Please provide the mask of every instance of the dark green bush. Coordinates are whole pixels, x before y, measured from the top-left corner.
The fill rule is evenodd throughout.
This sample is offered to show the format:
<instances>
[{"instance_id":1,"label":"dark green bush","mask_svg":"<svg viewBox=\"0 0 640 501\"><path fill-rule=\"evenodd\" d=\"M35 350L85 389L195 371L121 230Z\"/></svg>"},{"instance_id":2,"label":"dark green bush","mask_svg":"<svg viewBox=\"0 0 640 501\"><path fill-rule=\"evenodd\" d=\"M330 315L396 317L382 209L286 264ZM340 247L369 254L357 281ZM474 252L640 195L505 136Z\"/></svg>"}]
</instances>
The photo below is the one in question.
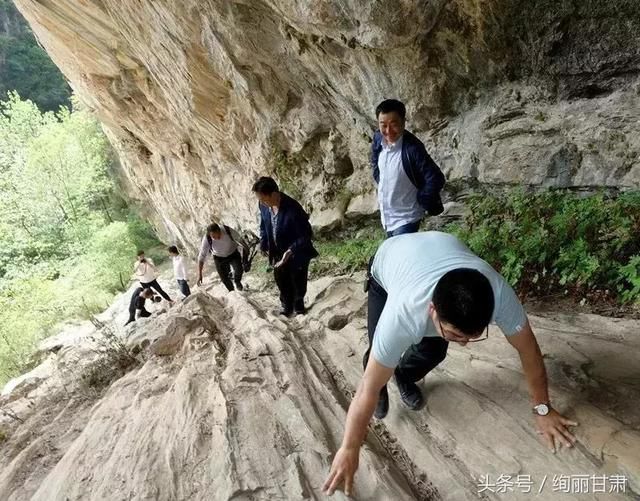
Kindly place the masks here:
<instances>
[{"instance_id":1,"label":"dark green bush","mask_svg":"<svg viewBox=\"0 0 640 501\"><path fill-rule=\"evenodd\" d=\"M543 293L564 290L584 293L596 289L607 290L622 303L640 302L640 192L631 192L612 197L601 194L586 197L560 190L529 194L521 190L512 190L499 195L475 194L470 199L468 213L462 222L449 225L446 230L456 234L468 244L472 250L501 272L510 283L522 290Z\"/></svg>"}]
</instances>

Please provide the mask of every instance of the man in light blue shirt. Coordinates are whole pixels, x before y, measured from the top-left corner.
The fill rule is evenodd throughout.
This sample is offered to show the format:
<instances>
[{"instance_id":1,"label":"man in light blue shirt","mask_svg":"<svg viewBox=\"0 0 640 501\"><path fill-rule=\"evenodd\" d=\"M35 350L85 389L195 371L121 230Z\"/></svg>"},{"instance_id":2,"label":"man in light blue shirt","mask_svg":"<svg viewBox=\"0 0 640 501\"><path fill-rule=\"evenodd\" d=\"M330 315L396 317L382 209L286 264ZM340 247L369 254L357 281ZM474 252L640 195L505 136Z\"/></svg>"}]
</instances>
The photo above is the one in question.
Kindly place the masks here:
<instances>
[{"instance_id":1,"label":"man in light blue shirt","mask_svg":"<svg viewBox=\"0 0 640 501\"><path fill-rule=\"evenodd\" d=\"M371 164L373 177L378 186L378 201L382 224L388 237L418 231L419 226L425 212L435 216L442 212L443 208L439 193L444 185L445 179L439 168L427 153L423 143L405 128L406 109L403 103L397 100L390 99L380 103L376 109L379 130L374 135L371 150Z\"/></svg>"},{"instance_id":2,"label":"man in light blue shirt","mask_svg":"<svg viewBox=\"0 0 640 501\"><path fill-rule=\"evenodd\" d=\"M528 385L538 431L553 452L560 445L571 446L576 439L565 427L577 425L551 408L545 369L541 353L522 306L510 285L490 265L474 254L453 235L432 231L398 236L384 241L374 257L368 282L368 325L369 347L364 357L365 372L349 409L343 442L334 459L330 473L324 487L329 494L344 484L345 492L349 493L358 462L360 446L366 435L367 427L373 413L379 420L386 416L388 409L387 382L394 374L403 403L414 411L420 409L425 401L416 383L445 359L449 342L455 342L462 345L486 339L489 323L496 323L512 346L518 351Z\"/></svg>"}]
</instances>

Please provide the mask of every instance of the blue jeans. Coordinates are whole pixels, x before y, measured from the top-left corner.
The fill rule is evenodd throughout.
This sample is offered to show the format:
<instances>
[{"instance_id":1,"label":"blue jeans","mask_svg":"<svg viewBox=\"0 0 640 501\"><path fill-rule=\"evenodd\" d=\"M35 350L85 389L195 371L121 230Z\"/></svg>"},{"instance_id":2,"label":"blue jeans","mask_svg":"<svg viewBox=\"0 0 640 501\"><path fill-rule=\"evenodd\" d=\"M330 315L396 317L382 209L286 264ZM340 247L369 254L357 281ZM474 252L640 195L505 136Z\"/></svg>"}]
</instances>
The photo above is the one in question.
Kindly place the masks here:
<instances>
[{"instance_id":1,"label":"blue jeans","mask_svg":"<svg viewBox=\"0 0 640 501\"><path fill-rule=\"evenodd\" d=\"M386 234L387 238L404 234L413 233L418 232L421 220L419 220L414 222L406 224L396 229L391 231L387 231Z\"/></svg>"},{"instance_id":2,"label":"blue jeans","mask_svg":"<svg viewBox=\"0 0 640 501\"><path fill-rule=\"evenodd\" d=\"M189 286L187 280L179 279L178 278L177 282L180 289L182 293L185 297L189 296L191 294Z\"/></svg>"}]
</instances>

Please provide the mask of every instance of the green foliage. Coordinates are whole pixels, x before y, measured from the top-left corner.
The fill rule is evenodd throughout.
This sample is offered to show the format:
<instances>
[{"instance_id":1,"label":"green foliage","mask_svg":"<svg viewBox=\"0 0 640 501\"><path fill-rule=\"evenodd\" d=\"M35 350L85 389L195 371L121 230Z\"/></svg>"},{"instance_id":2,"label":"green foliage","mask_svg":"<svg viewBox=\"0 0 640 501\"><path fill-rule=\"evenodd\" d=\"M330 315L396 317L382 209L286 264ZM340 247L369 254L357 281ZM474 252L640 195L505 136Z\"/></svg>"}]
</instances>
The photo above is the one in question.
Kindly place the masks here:
<instances>
[{"instance_id":1,"label":"green foliage","mask_svg":"<svg viewBox=\"0 0 640 501\"><path fill-rule=\"evenodd\" d=\"M21 95L37 104L44 111L56 111L62 106L69 106L70 102L71 91L62 74L36 40L26 22L9 1L1 1L0 6L0 17L7 31L3 32L0 26L0 99L5 99L9 91L16 91Z\"/></svg>"},{"instance_id":2,"label":"green foliage","mask_svg":"<svg viewBox=\"0 0 640 501\"><path fill-rule=\"evenodd\" d=\"M297 200L301 199L302 195L302 191L299 185L299 181L296 180L296 176L299 171L301 160L298 155L292 154L286 151L275 148L272 151L273 174L281 190L292 197Z\"/></svg>"},{"instance_id":3,"label":"green foliage","mask_svg":"<svg viewBox=\"0 0 640 501\"><path fill-rule=\"evenodd\" d=\"M316 244L320 256L311 262L310 270L311 276L321 276L329 273L333 275L338 274L344 274L366 269L370 258L374 255L378 247L383 240L384 236L381 230L364 233L351 238L328 240L319 240Z\"/></svg>"},{"instance_id":4,"label":"green foliage","mask_svg":"<svg viewBox=\"0 0 640 501\"><path fill-rule=\"evenodd\" d=\"M0 383L29 366L30 355L38 341L52 332L57 324L67 319L88 316L105 308L115 293L125 288L131 275L131 266L138 248L151 249L159 244L151 228L128 210L108 174L112 156L103 133L93 117L75 104L73 111L63 109L57 114L40 112L32 102L22 100L13 92L8 101L0 103L0 236L2 242L0 249Z\"/></svg>"},{"instance_id":5,"label":"green foliage","mask_svg":"<svg viewBox=\"0 0 640 501\"><path fill-rule=\"evenodd\" d=\"M640 192L625 193L613 198L600 194L583 198L566 191L549 191L530 195L518 189L498 196L476 195L469 200L469 212L462 223L450 225L447 229L465 240L472 250L484 258L504 275L511 284L540 293L568 289L582 294L594 289L611 290L623 302L640 301L639 271L640 235Z\"/></svg>"}]
</instances>

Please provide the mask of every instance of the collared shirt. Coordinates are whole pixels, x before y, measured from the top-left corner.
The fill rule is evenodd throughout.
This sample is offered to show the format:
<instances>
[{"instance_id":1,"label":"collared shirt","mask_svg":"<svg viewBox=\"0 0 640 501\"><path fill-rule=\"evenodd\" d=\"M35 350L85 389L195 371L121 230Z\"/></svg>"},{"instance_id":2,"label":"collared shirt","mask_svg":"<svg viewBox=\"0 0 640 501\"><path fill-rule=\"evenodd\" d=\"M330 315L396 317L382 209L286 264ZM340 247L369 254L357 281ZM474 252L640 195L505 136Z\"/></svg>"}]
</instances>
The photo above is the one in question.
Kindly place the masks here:
<instances>
[{"instance_id":1,"label":"collared shirt","mask_svg":"<svg viewBox=\"0 0 640 501\"><path fill-rule=\"evenodd\" d=\"M276 212L273 207L269 207L271 221L273 238L274 243L277 245L276 235L277 231L278 217L279 212L280 211Z\"/></svg>"},{"instance_id":2,"label":"collared shirt","mask_svg":"<svg viewBox=\"0 0 640 501\"><path fill-rule=\"evenodd\" d=\"M156 279L156 273L155 266L151 258L145 258L145 263L138 261L134 264L134 272L141 283L149 283Z\"/></svg>"},{"instance_id":3,"label":"collared shirt","mask_svg":"<svg viewBox=\"0 0 640 501\"><path fill-rule=\"evenodd\" d=\"M424 209L417 203L417 189L405 173L402 163L402 136L396 143L388 144L383 138L382 147L378 160L379 175L378 194L378 201L380 209L381 221L385 231L392 231L404 225L420 220L424 214Z\"/></svg>"},{"instance_id":4,"label":"collared shirt","mask_svg":"<svg viewBox=\"0 0 640 501\"><path fill-rule=\"evenodd\" d=\"M423 337L435 337L440 336L428 312L436 284L444 274L457 268L469 268L477 270L487 278L493 290L495 306L491 321L496 323L505 335L515 335L523 329L527 321L525 312L514 291L501 275L486 262L477 256L452 234L433 231L401 235L385 240L379 248L373 260L372 271L373 278L384 288L388 296L374 333L372 353L376 361L388 368L396 367L403 353L412 345L420 342Z\"/></svg>"},{"instance_id":5,"label":"collared shirt","mask_svg":"<svg viewBox=\"0 0 640 501\"><path fill-rule=\"evenodd\" d=\"M237 234L233 235L234 239L231 238L227 233L224 227L221 226L221 239L209 239L207 234L203 237L198 257L198 262L204 263L209 254L219 257L228 257L239 249L239 240L233 241L240 238Z\"/></svg>"},{"instance_id":6,"label":"collared shirt","mask_svg":"<svg viewBox=\"0 0 640 501\"><path fill-rule=\"evenodd\" d=\"M174 276L176 280L187 280L187 274L185 265L183 257L181 255L177 255L172 257L173 264Z\"/></svg>"}]
</instances>

